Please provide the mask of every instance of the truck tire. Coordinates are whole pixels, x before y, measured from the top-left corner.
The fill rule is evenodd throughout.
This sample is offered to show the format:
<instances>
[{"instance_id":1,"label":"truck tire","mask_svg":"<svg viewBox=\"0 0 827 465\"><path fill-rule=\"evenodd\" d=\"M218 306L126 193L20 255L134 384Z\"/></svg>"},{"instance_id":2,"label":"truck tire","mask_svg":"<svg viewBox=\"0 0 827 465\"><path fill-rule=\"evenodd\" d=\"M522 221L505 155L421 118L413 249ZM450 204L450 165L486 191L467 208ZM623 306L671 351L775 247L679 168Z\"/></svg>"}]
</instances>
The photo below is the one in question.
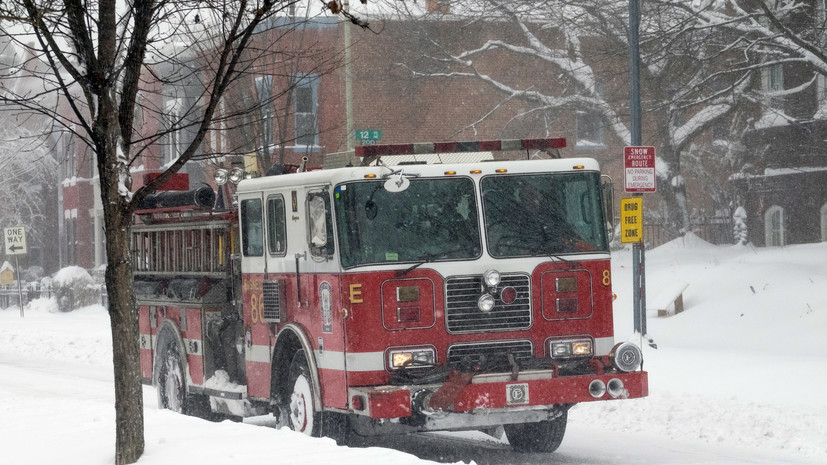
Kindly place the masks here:
<instances>
[{"instance_id":1,"label":"truck tire","mask_svg":"<svg viewBox=\"0 0 827 465\"><path fill-rule=\"evenodd\" d=\"M178 350L175 343L167 343L159 352L159 367L157 385L159 403L159 407L181 413L186 413L186 387L183 367Z\"/></svg>"},{"instance_id":2,"label":"truck tire","mask_svg":"<svg viewBox=\"0 0 827 465\"><path fill-rule=\"evenodd\" d=\"M316 410L316 395L318 391L312 380L304 351L300 349L293 357L290 365L287 389L286 407L288 426L293 430L314 437L321 437L321 415Z\"/></svg>"},{"instance_id":3,"label":"truck tire","mask_svg":"<svg viewBox=\"0 0 827 465\"><path fill-rule=\"evenodd\" d=\"M187 392L186 377L186 367L181 357L178 345L172 337L166 337L159 346L157 363L159 363L157 385L159 407L180 413L208 420L215 420L211 410L208 396L191 394Z\"/></svg>"},{"instance_id":4,"label":"truck tire","mask_svg":"<svg viewBox=\"0 0 827 465\"><path fill-rule=\"evenodd\" d=\"M552 420L546 420L534 423L503 425L508 440L514 450L522 452L528 452L551 453L558 449L562 442L565 433L567 421L567 411L563 411L560 416Z\"/></svg>"}]
</instances>

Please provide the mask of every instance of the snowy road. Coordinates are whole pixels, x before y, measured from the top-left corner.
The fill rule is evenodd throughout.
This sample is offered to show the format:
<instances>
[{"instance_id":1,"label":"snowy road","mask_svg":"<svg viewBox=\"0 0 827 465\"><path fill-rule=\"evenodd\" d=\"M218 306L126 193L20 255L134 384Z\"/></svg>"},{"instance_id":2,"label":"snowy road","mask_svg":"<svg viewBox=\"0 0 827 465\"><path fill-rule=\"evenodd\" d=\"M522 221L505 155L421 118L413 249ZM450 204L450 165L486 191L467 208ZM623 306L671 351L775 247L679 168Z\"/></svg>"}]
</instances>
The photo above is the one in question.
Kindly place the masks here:
<instances>
[{"instance_id":1,"label":"snowy road","mask_svg":"<svg viewBox=\"0 0 827 465\"><path fill-rule=\"evenodd\" d=\"M787 455L711 446L700 443L687 443L668 441L641 433L622 433L592 429L582 426L570 426L559 450L552 454L529 454L513 452L507 443L497 441L482 434L458 433L452 436L441 434L431 434L392 439L376 439L362 442L371 446L388 447L413 454L422 459L445 463L466 462L472 461L478 465L536 464L551 465L732 465L815 465L823 462L792 458Z\"/></svg>"},{"instance_id":2,"label":"snowy road","mask_svg":"<svg viewBox=\"0 0 827 465\"><path fill-rule=\"evenodd\" d=\"M112 421L112 375L106 366L35 358L3 351L0 355L0 400L0 438L19 438L5 443L2 462L12 464L58 464L58 457L65 452L74 459L84 460L111 449L111 437L97 430L108 430ZM527 454L513 452L507 443L479 433L422 434L403 437L352 440L348 449L336 448L327 440L321 440L324 450L332 448L356 457L369 448L390 448L411 454L421 459L444 463L473 462L479 465L511 464L676 465L768 465L772 464L813 465L819 462L791 458L787 455L711 446L706 444L669 441L642 433L620 433L573 424L569 428L563 444L555 454ZM155 402L153 389L146 387L145 393L148 415L148 440L152 438L158 421L188 425L197 424L201 438L205 444L215 444L231 429L245 429L240 435L247 437L254 435L264 441L272 440L276 444L284 440L284 434L256 424L268 423L266 419L252 419L249 424L213 423L158 411ZM65 444L64 449L32 446L39 437L53 444ZM173 436L157 440L157 445L176 440ZM577 411L571 412L576 424ZM173 463L162 460L156 463Z\"/></svg>"}]
</instances>

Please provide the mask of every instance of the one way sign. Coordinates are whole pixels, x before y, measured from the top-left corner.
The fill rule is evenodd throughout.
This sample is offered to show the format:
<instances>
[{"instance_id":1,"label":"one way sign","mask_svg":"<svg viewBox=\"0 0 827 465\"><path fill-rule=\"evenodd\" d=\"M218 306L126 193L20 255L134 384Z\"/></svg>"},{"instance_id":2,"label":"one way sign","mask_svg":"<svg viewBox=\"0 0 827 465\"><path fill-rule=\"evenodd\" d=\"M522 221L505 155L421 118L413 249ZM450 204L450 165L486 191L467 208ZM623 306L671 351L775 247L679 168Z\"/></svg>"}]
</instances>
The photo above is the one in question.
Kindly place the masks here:
<instances>
[{"instance_id":1,"label":"one way sign","mask_svg":"<svg viewBox=\"0 0 827 465\"><path fill-rule=\"evenodd\" d=\"M5 253L8 255L18 255L27 253L25 227L21 226L11 227L5 228Z\"/></svg>"}]
</instances>

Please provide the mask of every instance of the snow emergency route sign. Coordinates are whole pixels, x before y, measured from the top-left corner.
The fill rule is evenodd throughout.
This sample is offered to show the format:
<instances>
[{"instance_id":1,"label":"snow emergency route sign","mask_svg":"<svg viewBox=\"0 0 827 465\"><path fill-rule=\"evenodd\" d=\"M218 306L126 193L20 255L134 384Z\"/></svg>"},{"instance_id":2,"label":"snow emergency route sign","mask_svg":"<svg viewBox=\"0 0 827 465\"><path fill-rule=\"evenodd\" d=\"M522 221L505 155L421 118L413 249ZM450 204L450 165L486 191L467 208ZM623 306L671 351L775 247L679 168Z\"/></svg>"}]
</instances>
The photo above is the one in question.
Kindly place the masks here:
<instances>
[{"instance_id":1,"label":"snow emergency route sign","mask_svg":"<svg viewBox=\"0 0 827 465\"><path fill-rule=\"evenodd\" d=\"M655 157L655 147L628 146L624 148L624 182L625 192L632 193L656 192Z\"/></svg>"},{"instance_id":2,"label":"snow emergency route sign","mask_svg":"<svg viewBox=\"0 0 827 465\"><path fill-rule=\"evenodd\" d=\"M18 255L27 253L25 227L21 226L14 227L10 227L4 228L5 232L4 238L5 246L5 253L8 255Z\"/></svg>"}]
</instances>

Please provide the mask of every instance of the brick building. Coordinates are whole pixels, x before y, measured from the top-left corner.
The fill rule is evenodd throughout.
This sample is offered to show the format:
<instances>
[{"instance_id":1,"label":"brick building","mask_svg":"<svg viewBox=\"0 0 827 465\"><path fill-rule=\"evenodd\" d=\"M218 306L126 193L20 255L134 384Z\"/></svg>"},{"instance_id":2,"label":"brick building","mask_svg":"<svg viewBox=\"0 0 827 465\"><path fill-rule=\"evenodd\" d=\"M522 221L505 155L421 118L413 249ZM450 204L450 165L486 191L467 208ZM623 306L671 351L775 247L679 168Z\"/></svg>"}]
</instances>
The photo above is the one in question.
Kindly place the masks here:
<instances>
[{"instance_id":1,"label":"brick building","mask_svg":"<svg viewBox=\"0 0 827 465\"><path fill-rule=\"evenodd\" d=\"M373 23L382 33L353 31L349 73L344 64L344 23L335 18L320 18L298 25L286 17L275 18L256 35L253 50L277 49L278 55L262 56L225 96L220 105L215 124L201 148L202 162L193 162L186 168L192 184L210 181L210 166L243 163L248 171L267 172L274 163L298 164L307 156L309 166L322 166L326 155L347 152L355 138L346 128L381 131L381 143L550 137L566 137L568 144L563 156L587 156L597 159L604 171L613 177L617 196L621 195L623 142L604 126L599 116L586 111L564 110L536 111L536 107L505 94L479 80L416 77L409 66L448 73L452 68L428 57L436 52L433 38L447 43L480 44L488 37L505 37L518 33L497 22L481 23L466 28L446 17L435 16L432 21L420 22L415 27L403 20L386 20ZM103 264L102 227L95 174L87 171L91 164L71 160L85 159L75 146L62 148L70 154L64 168L62 243L64 262L90 268ZM510 79L525 88L540 90L549 95L565 95L572 91L542 61L497 51L477 72ZM145 174L155 172L175 158L193 136L185 132L163 136L144 153L142 162L133 167L134 185L140 185ZM606 100L619 103L628 101L627 56L603 57L592 64L597 74L611 77L602 81L600 90ZM179 82L177 87L165 87L159 92L146 92L146 98L169 113L183 115L198 102L197 82ZM146 135L165 130L166 121L147 118L140 123ZM544 29L547 40L554 42L557 31ZM350 119L346 91L349 78L351 93ZM584 43L584 47L600 48L598 43ZM71 175L73 170L88 176Z\"/></svg>"}]
</instances>

